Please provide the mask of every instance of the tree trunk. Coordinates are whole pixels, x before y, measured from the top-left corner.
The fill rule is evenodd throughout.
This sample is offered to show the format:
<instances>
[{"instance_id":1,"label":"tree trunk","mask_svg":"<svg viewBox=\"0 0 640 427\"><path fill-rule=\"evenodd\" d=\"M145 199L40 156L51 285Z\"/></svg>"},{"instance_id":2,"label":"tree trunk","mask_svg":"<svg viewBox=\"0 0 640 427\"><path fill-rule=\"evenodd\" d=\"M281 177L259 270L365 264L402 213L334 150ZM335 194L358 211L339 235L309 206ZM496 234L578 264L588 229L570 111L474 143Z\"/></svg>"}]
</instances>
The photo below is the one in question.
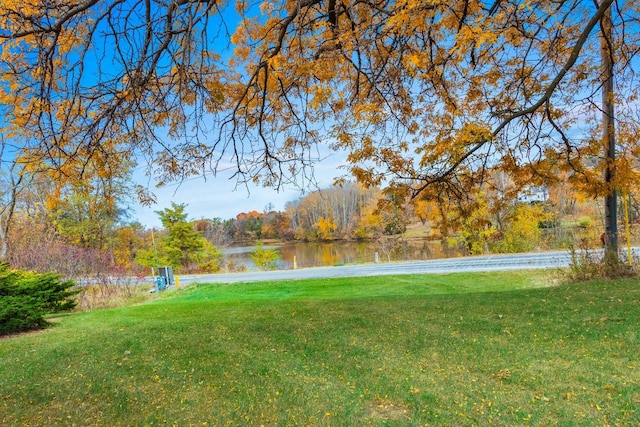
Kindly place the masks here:
<instances>
[{"instance_id":1,"label":"tree trunk","mask_svg":"<svg viewBox=\"0 0 640 427\"><path fill-rule=\"evenodd\" d=\"M614 87L614 73L613 40L611 14L611 8L609 8L601 20L601 53L603 84L602 91L603 113L603 141L605 150L606 162L604 173L607 194L605 196L605 246L610 255L617 257L618 245L617 206L617 192L614 186L616 153L615 132Z\"/></svg>"},{"instance_id":2,"label":"tree trunk","mask_svg":"<svg viewBox=\"0 0 640 427\"><path fill-rule=\"evenodd\" d=\"M18 175L17 181L14 174L14 170L17 163L13 163L8 171L10 182L11 191L7 206L4 207L0 212L0 237L1 241L0 246L0 262L6 262L8 258L8 237L14 214L18 195L21 190L21 186L24 176L22 170Z\"/></svg>"}]
</instances>

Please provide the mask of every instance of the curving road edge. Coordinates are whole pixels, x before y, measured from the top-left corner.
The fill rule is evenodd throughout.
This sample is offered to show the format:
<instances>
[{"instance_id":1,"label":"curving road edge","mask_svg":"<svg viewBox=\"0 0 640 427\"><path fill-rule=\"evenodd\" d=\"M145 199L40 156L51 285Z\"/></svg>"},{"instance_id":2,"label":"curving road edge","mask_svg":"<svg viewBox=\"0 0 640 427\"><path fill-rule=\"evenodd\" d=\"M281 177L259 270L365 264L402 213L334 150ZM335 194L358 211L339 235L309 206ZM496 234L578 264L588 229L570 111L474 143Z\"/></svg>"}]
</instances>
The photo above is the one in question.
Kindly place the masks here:
<instances>
[{"instance_id":1,"label":"curving road edge","mask_svg":"<svg viewBox=\"0 0 640 427\"><path fill-rule=\"evenodd\" d=\"M478 256L420 261L349 265L341 266L307 268L292 270L285 270L194 275L179 275L180 284L203 283L231 283L265 281L295 280L321 278L356 277L406 274L422 274L427 273L442 274L458 272L476 272L510 270L542 269L563 268L568 267L571 262L571 253L567 251L515 254ZM636 254L639 248L633 248Z\"/></svg>"}]
</instances>

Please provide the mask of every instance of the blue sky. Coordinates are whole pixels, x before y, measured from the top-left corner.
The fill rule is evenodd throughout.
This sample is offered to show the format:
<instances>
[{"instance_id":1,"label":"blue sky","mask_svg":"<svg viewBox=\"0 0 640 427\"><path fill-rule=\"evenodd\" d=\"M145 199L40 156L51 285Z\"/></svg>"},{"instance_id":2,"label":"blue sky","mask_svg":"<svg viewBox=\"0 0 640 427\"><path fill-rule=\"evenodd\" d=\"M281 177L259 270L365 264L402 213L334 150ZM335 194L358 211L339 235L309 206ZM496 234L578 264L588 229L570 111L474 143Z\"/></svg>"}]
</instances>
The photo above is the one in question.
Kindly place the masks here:
<instances>
[{"instance_id":1,"label":"blue sky","mask_svg":"<svg viewBox=\"0 0 640 427\"><path fill-rule=\"evenodd\" d=\"M235 179L231 178L232 170L220 172L215 177L211 176L190 178L184 182L171 184L161 188L155 188L155 182L144 175L141 169L133 177L136 184L141 184L150 190L156 195L157 203L149 208L134 203L131 213L131 220L138 221L148 228L160 228L161 224L156 212L170 206L172 202L188 204L186 211L190 219L204 219L220 218L224 220L234 218L239 213L255 210L261 212L270 204L278 211L283 210L287 202L296 200L306 194L301 189L290 186L278 190L250 184L246 187L242 185L236 185ZM331 186L335 177L344 175L346 171L339 168L346 164L344 155L335 152L314 166L314 175L319 188L326 188ZM307 187L306 193L316 190L316 187Z\"/></svg>"},{"instance_id":2,"label":"blue sky","mask_svg":"<svg viewBox=\"0 0 640 427\"><path fill-rule=\"evenodd\" d=\"M162 226L156 212L170 206L172 202L187 205L186 211L190 219L213 218L232 219L239 213L255 210L261 212L270 204L274 210L283 210L287 202L296 200L305 194L300 188L296 188L292 185L278 190L251 184L237 184L236 179L231 176L236 167L221 166L215 177L211 173L204 177L190 177L183 182L170 183L163 187L156 189L156 179L144 175L146 159L139 158L140 165L133 172L133 183L142 185L156 196L157 203L149 207L141 206L134 197L131 203L129 221L137 221L149 228ZM216 14L211 16L209 26L212 37L210 41L215 47L215 51L224 58L228 58L232 53L233 48L223 29L233 32L240 19L232 3L221 8L224 25L220 22L220 17ZM320 189L331 186L335 177L344 174L344 170L339 170L339 166L343 164L346 156L330 151L325 147L318 147L324 160L314 166L314 176ZM258 13L259 2L250 4L249 14ZM317 187L307 187L306 192L315 191ZM95 66L88 63L87 68L91 69Z\"/></svg>"}]
</instances>

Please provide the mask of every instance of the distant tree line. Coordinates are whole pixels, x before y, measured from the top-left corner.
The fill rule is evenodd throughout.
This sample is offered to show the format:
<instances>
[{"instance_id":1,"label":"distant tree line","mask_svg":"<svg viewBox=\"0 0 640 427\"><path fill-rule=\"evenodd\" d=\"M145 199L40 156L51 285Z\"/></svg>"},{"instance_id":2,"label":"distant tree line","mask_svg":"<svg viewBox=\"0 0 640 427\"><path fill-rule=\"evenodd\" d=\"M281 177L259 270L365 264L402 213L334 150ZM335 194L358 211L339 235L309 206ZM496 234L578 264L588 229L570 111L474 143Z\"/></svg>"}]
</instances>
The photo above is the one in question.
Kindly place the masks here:
<instances>
[{"instance_id":1,"label":"distant tree line","mask_svg":"<svg viewBox=\"0 0 640 427\"><path fill-rule=\"evenodd\" d=\"M580 239L598 243L598 207L594 201L562 184L545 189L546 199L535 203L522 203L523 186L519 187L504 174L493 170L490 178L471 192L464 202L442 199L424 199L398 198L397 194L349 183L312 192L288 203L281 212L267 207L262 211L241 212L231 219L212 218L189 219L187 204L174 204L157 211L163 227L153 231L130 219L127 212L136 188L130 182L130 168L121 172L120 179L92 180L79 184L57 186L43 173L23 174L20 185L12 187L6 173L0 186L4 208L0 213L3 233L0 240L6 251L4 258L12 267L41 272L54 271L66 277L83 277L96 274L148 275L157 265L172 265L177 272L213 272L234 267L225 263L220 248L235 244L250 245L264 240L291 241L377 240L418 237L440 239L466 253L529 251L540 247L566 247ZM627 196L630 224L638 223L639 215L638 194L632 193ZM264 263L272 268L274 264L269 260Z\"/></svg>"}]
</instances>

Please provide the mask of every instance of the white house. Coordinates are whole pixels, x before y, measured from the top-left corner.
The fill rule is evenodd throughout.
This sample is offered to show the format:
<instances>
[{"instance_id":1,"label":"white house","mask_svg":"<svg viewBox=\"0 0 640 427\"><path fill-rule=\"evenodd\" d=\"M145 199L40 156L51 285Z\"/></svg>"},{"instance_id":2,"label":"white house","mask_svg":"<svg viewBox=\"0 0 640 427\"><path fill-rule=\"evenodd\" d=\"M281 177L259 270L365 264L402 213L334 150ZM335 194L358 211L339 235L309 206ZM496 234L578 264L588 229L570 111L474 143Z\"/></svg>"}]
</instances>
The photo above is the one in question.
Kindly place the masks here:
<instances>
[{"instance_id":1,"label":"white house","mask_svg":"<svg viewBox=\"0 0 640 427\"><path fill-rule=\"evenodd\" d=\"M524 203L547 202L549 194L547 187L541 187L527 186L517 195L518 202Z\"/></svg>"}]
</instances>

